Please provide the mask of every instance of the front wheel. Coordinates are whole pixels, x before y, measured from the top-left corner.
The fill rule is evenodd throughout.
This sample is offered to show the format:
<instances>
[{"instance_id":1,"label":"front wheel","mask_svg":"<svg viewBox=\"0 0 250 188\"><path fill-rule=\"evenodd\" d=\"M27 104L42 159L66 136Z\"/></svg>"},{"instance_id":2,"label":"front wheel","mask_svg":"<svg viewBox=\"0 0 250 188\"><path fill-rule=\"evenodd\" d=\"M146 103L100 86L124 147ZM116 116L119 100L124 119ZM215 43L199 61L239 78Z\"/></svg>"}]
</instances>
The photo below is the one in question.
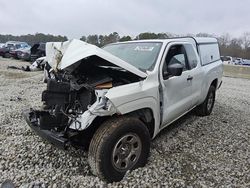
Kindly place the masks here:
<instances>
[{"instance_id":1,"label":"front wheel","mask_svg":"<svg viewBox=\"0 0 250 188\"><path fill-rule=\"evenodd\" d=\"M206 98L203 103L199 105L196 109L197 114L201 116L206 116L210 115L213 109L215 101L216 89L213 85L211 85L208 91Z\"/></svg>"},{"instance_id":2,"label":"front wheel","mask_svg":"<svg viewBox=\"0 0 250 188\"><path fill-rule=\"evenodd\" d=\"M93 173L102 179L109 182L120 181L128 170L132 170L136 168L144 166L146 163L149 155L150 145L150 137L149 132L147 128L139 119L131 117L120 117L122 118L117 118L106 121L96 132L93 137L90 144L88 157L89 163L91 167Z\"/></svg>"},{"instance_id":3,"label":"front wheel","mask_svg":"<svg viewBox=\"0 0 250 188\"><path fill-rule=\"evenodd\" d=\"M5 52L3 57L6 58L10 58L11 57L10 53L6 52L6 54Z\"/></svg>"}]
</instances>

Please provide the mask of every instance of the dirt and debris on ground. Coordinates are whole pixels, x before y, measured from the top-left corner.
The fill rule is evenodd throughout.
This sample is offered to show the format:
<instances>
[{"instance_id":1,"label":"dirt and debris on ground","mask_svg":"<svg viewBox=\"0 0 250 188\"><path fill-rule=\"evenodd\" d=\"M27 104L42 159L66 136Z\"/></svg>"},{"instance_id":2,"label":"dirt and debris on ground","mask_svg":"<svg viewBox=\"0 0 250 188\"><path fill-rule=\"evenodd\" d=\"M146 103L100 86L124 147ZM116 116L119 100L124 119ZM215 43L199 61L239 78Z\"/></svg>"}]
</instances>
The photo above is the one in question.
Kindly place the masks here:
<instances>
[{"instance_id":1,"label":"dirt and debris on ground","mask_svg":"<svg viewBox=\"0 0 250 188\"><path fill-rule=\"evenodd\" d=\"M23 109L41 105L41 92L45 89L46 85L42 82L43 72L25 72L18 70L7 70L7 65L20 66L30 65L24 62L13 60L0 58L0 155L0 185L4 182L12 182L18 187L111 187L228 187L250 187L250 80L223 77L223 84L221 88L217 93L216 102L213 113L207 117L197 117L194 113L190 113L166 129L152 141L151 152L148 164L144 167L127 173L124 179L120 182L107 184L91 174L87 159L87 153L73 150L67 151L63 151L58 149L44 141L32 132L22 117L21 113Z\"/></svg>"}]
</instances>

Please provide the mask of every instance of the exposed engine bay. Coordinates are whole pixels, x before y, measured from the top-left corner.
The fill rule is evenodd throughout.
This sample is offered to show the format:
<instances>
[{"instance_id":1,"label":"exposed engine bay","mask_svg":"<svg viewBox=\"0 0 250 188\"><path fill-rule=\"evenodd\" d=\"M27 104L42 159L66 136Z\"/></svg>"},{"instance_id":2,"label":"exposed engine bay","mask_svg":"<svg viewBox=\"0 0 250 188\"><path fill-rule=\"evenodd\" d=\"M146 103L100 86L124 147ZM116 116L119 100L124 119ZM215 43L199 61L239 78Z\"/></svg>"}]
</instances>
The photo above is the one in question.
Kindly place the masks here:
<instances>
[{"instance_id":1,"label":"exposed engine bay","mask_svg":"<svg viewBox=\"0 0 250 188\"><path fill-rule=\"evenodd\" d=\"M48 72L51 78L47 80L47 89L42 94L42 100L44 104L44 112L40 119L40 123L43 128L62 130L68 127L77 130L82 130L88 127L96 116L113 115L116 111L112 105L105 96L105 95L110 88L139 81L139 77L111 64L96 56L94 56L81 60L72 72L68 72L71 68L62 71L54 72L56 71Z\"/></svg>"}]
</instances>

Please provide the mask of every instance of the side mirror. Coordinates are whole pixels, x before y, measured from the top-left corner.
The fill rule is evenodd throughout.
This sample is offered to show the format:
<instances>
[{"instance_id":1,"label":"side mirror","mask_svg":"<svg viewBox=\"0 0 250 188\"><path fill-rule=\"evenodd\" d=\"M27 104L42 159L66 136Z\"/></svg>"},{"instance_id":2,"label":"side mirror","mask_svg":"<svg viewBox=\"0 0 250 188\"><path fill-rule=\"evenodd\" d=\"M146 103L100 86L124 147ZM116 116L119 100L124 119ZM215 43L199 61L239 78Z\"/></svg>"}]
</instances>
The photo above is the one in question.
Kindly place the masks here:
<instances>
[{"instance_id":1,"label":"side mirror","mask_svg":"<svg viewBox=\"0 0 250 188\"><path fill-rule=\"evenodd\" d=\"M173 63L175 64L168 65L167 70L168 74L172 75L173 76L180 76L182 74L184 66L183 65L178 63Z\"/></svg>"}]
</instances>

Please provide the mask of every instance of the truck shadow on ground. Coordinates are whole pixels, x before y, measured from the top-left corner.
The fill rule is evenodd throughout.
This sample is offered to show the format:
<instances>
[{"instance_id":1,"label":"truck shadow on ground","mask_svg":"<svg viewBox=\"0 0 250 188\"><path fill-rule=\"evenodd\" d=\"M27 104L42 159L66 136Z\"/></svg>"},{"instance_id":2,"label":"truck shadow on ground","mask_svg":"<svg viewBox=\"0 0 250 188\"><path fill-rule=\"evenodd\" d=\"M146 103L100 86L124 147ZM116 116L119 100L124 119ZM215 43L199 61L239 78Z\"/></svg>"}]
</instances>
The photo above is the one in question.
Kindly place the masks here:
<instances>
[{"instance_id":1,"label":"truck shadow on ground","mask_svg":"<svg viewBox=\"0 0 250 188\"><path fill-rule=\"evenodd\" d=\"M185 128L182 126L185 126L188 122L188 124L192 124L194 122L198 120L196 119L200 117L196 115L195 109L191 111L181 117L166 127L164 128L163 129L163 130L154 138L157 139L162 136L170 133L171 132L181 128Z\"/></svg>"},{"instance_id":2,"label":"truck shadow on ground","mask_svg":"<svg viewBox=\"0 0 250 188\"><path fill-rule=\"evenodd\" d=\"M180 118L163 129L153 140L151 144L151 149L155 149L160 154L166 153L164 154L175 152L182 152L184 146L182 146L183 142L191 147L193 143L199 142L198 139L202 137L207 138L213 134L217 137L221 137L218 133L219 127L214 125L216 124L220 125L224 125L229 122L228 118L232 113L233 109L228 110L229 108L217 102L214 107L213 112L208 116L203 116L205 117L198 116L195 109L189 112ZM171 152L171 148L175 150ZM171 147L167 150L166 147Z\"/></svg>"}]
</instances>

